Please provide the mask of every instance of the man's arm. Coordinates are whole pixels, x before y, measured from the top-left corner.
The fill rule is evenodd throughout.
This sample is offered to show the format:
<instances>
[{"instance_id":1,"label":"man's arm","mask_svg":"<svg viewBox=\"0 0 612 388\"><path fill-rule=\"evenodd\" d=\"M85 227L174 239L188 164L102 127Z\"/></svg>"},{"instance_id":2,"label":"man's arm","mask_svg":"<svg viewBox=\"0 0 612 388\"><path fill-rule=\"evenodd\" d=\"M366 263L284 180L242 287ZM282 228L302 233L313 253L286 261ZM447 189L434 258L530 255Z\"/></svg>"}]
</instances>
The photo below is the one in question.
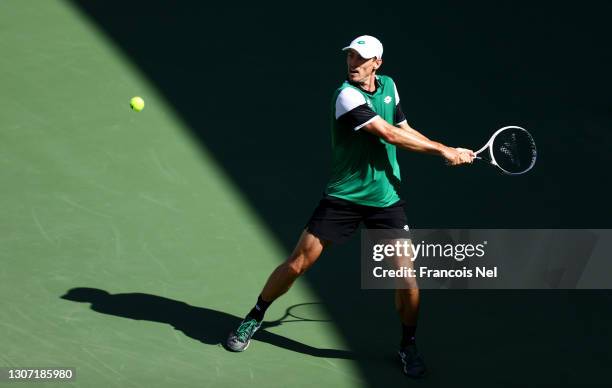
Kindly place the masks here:
<instances>
[{"instance_id":1,"label":"man's arm","mask_svg":"<svg viewBox=\"0 0 612 388\"><path fill-rule=\"evenodd\" d=\"M406 131L425 140L431 140L422 134L418 131L411 127L409 125L406 121L404 121L396 125L398 126Z\"/></svg>"},{"instance_id":2,"label":"man's arm","mask_svg":"<svg viewBox=\"0 0 612 388\"><path fill-rule=\"evenodd\" d=\"M448 147L438 142L433 141L408 126L406 122L401 123L399 128L388 123L380 117L376 118L361 128L381 138L387 142L401 148L415 152L426 153L440 156L444 158L449 165L457 165L472 162L474 155L472 151Z\"/></svg>"},{"instance_id":3,"label":"man's arm","mask_svg":"<svg viewBox=\"0 0 612 388\"><path fill-rule=\"evenodd\" d=\"M395 126L390 125L385 121L378 117L379 123L372 122L369 128L363 127L368 131L382 138L387 142L408 150L433 154L442 156L449 165L456 165L466 163L471 163L475 155L471 150L460 148L452 148L431 140L410 126L407 122L400 103L400 97L395 83L393 83L395 94L396 105L394 115L394 120Z\"/></svg>"}]
</instances>

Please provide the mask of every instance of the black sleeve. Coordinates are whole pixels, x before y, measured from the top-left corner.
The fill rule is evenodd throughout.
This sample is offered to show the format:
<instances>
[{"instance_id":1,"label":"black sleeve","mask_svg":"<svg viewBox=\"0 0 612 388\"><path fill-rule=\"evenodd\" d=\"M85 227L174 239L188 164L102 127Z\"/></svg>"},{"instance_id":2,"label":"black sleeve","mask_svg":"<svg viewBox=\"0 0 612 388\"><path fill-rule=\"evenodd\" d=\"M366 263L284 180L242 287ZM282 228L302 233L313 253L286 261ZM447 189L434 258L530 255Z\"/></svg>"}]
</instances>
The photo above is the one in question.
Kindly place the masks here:
<instances>
[{"instance_id":1,"label":"black sleeve","mask_svg":"<svg viewBox=\"0 0 612 388\"><path fill-rule=\"evenodd\" d=\"M365 103L358 106L346 113L339 117L338 120L339 124L345 127L349 128L354 129L362 125L378 115Z\"/></svg>"},{"instance_id":2,"label":"black sleeve","mask_svg":"<svg viewBox=\"0 0 612 388\"><path fill-rule=\"evenodd\" d=\"M401 108L401 104L399 102L396 106L394 117L394 124L398 124L406 120L405 116Z\"/></svg>"}]
</instances>

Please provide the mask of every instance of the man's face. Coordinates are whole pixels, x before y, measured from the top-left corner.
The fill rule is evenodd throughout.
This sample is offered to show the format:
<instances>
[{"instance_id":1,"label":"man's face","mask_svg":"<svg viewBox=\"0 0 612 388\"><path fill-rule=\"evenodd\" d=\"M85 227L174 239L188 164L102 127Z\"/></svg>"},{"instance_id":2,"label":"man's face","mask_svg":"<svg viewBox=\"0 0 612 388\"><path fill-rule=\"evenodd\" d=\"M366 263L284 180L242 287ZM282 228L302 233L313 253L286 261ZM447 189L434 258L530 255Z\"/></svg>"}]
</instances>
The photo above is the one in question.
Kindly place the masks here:
<instances>
[{"instance_id":1,"label":"man's face","mask_svg":"<svg viewBox=\"0 0 612 388\"><path fill-rule=\"evenodd\" d=\"M358 83L365 83L369 81L370 77L383 61L377 58L365 59L356 51L350 48L347 52L347 67L348 77L351 82Z\"/></svg>"}]
</instances>

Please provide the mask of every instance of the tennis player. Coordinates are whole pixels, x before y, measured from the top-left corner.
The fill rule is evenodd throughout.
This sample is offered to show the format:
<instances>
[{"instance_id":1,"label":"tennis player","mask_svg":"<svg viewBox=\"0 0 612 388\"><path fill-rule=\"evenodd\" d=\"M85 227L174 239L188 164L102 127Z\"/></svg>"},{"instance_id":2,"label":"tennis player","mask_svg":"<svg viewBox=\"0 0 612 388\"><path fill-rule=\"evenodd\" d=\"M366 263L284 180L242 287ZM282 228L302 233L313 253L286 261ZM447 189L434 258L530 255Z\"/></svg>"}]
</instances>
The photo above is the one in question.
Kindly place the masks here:
<instances>
[{"instance_id":1,"label":"tennis player","mask_svg":"<svg viewBox=\"0 0 612 388\"><path fill-rule=\"evenodd\" d=\"M246 351L254 334L260 327L266 311L272 302L289 290L294 281L308 269L331 243L341 243L351 236L362 222L370 229L403 229L407 224L403 202L400 198L400 169L396 159L396 148L440 156L448 164L454 166L473 162L475 154L469 149L449 147L429 139L408 125L400 104L400 98L395 83L390 77L377 74L382 64L383 45L374 37L365 35L356 38L346 47L347 79L333 94L331 135L333 144L332 172L323 197L308 222L292 254L271 273L255 305L236 329L230 333L225 346L231 351ZM402 327L399 355L405 374L416 378L424 375L426 369L422 358L416 347L415 339L419 301L419 288L397 289L395 295L396 308L400 316Z\"/></svg>"}]
</instances>

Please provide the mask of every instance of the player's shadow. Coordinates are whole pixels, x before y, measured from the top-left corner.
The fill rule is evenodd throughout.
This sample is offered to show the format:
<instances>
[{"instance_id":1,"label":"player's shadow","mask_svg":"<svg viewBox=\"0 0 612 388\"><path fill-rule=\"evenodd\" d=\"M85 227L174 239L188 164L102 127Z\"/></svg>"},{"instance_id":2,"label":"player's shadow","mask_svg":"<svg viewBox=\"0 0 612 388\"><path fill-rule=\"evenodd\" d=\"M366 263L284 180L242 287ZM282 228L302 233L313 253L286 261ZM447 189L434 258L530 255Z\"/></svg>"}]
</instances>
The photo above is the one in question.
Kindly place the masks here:
<instances>
[{"instance_id":1,"label":"player's shadow","mask_svg":"<svg viewBox=\"0 0 612 388\"><path fill-rule=\"evenodd\" d=\"M80 287L71 289L60 298L71 301L90 303L92 310L100 313L138 320L144 320L169 324L189 337L210 345L224 344L230 329L238 326L242 319L227 313L202 307L195 307L183 302L145 293L133 293L111 294L104 290L93 288ZM255 334L254 339L289 350L317 357L355 359L354 354L350 351L316 348L265 330L280 324L276 322L264 322L261 329Z\"/></svg>"}]
</instances>

